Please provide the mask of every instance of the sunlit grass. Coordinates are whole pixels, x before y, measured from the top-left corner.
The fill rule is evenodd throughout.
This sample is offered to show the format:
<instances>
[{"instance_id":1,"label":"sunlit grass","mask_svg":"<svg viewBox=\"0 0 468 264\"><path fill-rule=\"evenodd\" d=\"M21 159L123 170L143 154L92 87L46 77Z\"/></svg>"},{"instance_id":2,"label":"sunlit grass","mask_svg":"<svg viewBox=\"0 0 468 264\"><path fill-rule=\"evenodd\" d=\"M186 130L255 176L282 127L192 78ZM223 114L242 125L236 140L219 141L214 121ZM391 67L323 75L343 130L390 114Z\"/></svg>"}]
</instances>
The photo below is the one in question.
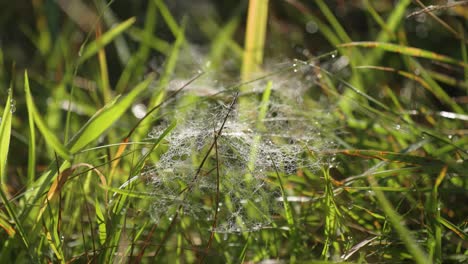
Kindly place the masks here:
<instances>
[{"instance_id":1,"label":"sunlit grass","mask_svg":"<svg viewBox=\"0 0 468 264\"><path fill-rule=\"evenodd\" d=\"M244 1L228 12L229 17L220 16L208 0L203 7L210 16L192 17L193 10L179 10L166 0L135 1L136 10L119 10L119 3L96 2L97 7L84 9L91 13L81 18L65 6L54 3L47 9L34 4L34 24L21 26L32 46L14 42L18 50L0 42L0 196L0 263L72 263L76 262L119 263L233 263L271 261L275 263L403 263L463 263L467 261L467 188L467 56L464 23L460 21L459 5L436 6L440 12L433 12L420 2L364 1L357 8L345 2L342 7L329 1ZM277 46L288 47L299 39L303 47L293 60L282 54L270 54ZM347 9L365 17L364 28L353 28ZM428 42L432 37L449 39L452 52ZM413 36L424 25L431 31L424 43ZM194 25L200 28L197 37L205 41L205 46L192 43ZM0 26L11 26L10 20L1 20ZM308 32L307 24L317 27L316 32ZM54 18L63 15L63 26Z\"/></svg>"}]
</instances>

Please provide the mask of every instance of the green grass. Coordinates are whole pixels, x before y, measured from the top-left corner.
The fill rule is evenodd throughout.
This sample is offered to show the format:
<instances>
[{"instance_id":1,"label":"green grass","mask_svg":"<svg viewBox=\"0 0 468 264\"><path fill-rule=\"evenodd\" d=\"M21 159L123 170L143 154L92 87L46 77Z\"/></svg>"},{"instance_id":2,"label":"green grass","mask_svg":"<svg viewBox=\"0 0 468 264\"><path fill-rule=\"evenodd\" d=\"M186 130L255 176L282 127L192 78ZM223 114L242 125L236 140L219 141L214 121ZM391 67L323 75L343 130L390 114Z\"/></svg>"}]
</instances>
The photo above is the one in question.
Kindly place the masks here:
<instances>
[{"instance_id":1,"label":"green grass","mask_svg":"<svg viewBox=\"0 0 468 264\"><path fill-rule=\"evenodd\" d=\"M0 13L0 36L9 36L0 42L0 263L255 263L268 260L279 263L460 263L468 262L468 187L467 92L466 5L438 6L438 12L418 11L438 3L379 1L225 1L222 8L217 1L200 1L200 6L159 0L143 1L95 1L84 9L71 9L54 1L32 2L32 12L10 6L0 8L14 15ZM85 9L88 15L71 12ZM306 31L316 26L317 32Z\"/></svg>"}]
</instances>

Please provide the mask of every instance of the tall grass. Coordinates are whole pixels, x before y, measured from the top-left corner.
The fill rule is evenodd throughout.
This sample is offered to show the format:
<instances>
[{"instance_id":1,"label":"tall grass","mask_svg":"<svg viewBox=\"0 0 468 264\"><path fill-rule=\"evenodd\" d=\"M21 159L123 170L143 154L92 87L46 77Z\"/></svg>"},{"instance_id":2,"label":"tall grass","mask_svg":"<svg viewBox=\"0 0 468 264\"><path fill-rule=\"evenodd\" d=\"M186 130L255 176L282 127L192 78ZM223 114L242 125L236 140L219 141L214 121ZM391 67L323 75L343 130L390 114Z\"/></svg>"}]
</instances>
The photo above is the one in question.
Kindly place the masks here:
<instances>
[{"instance_id":1,"label":"tall grass","mask_svg":"<svg viewBox=\"0 0 468 264\"><path fill-rule=\"evenodd\" d=\"M265 261L277 263L464 263L468 260L467 207L464 202L467 198L467 60L463 3L443 5L418 1L366 1L340 4L333 1L225 1L235 8L216 11L216 1L203 1L203 6L175 7L184 3L156 0L131 3L96 1L94 7L79 2L73 9L61 2L47 1L48 9L33 1L34 14L18 14L19 24L10 17L0 20L0 30L13 37L0 42L0 263L111 263L255 263ZM287 47L280 51L297 59L274 58L279 48L293 43L303 46L299 53Z\"/></svg>"}]
</instances>

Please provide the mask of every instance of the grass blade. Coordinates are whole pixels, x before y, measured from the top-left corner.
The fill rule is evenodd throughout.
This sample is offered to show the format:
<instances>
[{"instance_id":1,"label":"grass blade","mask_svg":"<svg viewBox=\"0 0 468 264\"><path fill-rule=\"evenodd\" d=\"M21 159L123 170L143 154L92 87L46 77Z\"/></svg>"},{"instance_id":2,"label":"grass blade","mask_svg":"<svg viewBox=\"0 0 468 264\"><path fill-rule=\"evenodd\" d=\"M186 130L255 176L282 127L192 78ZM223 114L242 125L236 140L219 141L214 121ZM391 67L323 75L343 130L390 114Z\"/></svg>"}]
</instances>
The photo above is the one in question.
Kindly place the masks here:
<instances>
[{"instance_id":1,"label":"grass blade","mask_svg":"<svg viewBox=\"0 0 468 264\"><path fill-rule=\"evenodd\" d=\"M29 82L25 82L25 88L24 86L25 91L27 108L28 108L28 113L31 113L34 119L34 122L38 128L48 145L52 147L56 151L58 155L67 160L71 160L71 155L67 148L65 147L55 135L47 126L45 122L39 113L34 103L34 101L30 91ZM28 80L28 75L25 70L25 79Z\"/></svg>"},{"instance_id":2,"label":"grass blade","mask_svg":"<svg viewBox=\"0 0 468 264\"><path fill-rule=\"evenodd\" d=\"M413 47L409 47L396 44L380 42L364 41L366 42L352 42L338 45L338 47L356 47L371 48L375 48L391 52L398 53L409 56L414 57L419 57L438 61L456 65L466 68L468 67L468 64L465 63L447 56L430 51Z\"/></svg>"},{"instance_id":3,"label":"grass blade","mask_svg":"<svg viewBox=\"0 0 468 264\"><path fill-rule=\"evenodd\" d=\"M119 35L124 31L128 29L128 28L136 22L136 18L132 17L123 22L109 30L98 39L88 44L83 50L79 59L79 65L85 61L96 54L101 49L108 44Z\"/></svg>"},{"instance_id":4,"label":"grass blade","mask_svg":"<svg viewBox=\"0 0 468 264\"><path fill-rule=\"evenodd\" d=\"M27 175L28 183L32 183L35 177L36 155L36 139L35 132L34 117L32 111L28 111L28 116L29 134L28 155L28 171ZM27 75L25 72L24 85L26 88L27 86L27 90L30 90L29 81L28 77L27 79Z\"/></svg>"},{"instance_id":5,"label":"grass blade","mask_svg":"<svg viewBox=\"0 0 468 264\"><path fill-rule=\"evenodd\" d=\"M10 87L4 110L0 125L0 169L1 183L0 194L2 202L6 209L9 215L13 220L23 243L23 244L29 252L29 247L30 243L26 235L22 225L12 207L10 202L7 197L6 183L7 169L7 159L9 150L10 142L12 119L12 90ZM7 227L6 225L1 225Z\"/></svg>"},{"instance_id":6,"label":"grass blade","mask_svg":"<svg viewBox=\"0 0 468 264\"><path fill-rule=\"evenodd\" d=\"M253 72L257 71L262 63L263 59L263 53L267 23L268 13L268 0L250 0L249 4L247 22L247 26L245 38L245 48L243 57L241 74L243 81L247 81Z\"/></svg>"},{"instance_id":7,"label":"grass blade","mask_svg":"<svg viewBox=\"0 0 468 264\"><path fill-rule=\"evenodd\" d=\"M87 122L77 133L71 140L67 146L69 147L71 153L75 153L81 150L88 144L96 139L104 133L115 121L119 119L135 100L150 84L154 78L154 75L150 75L148 78L139 84L129 93L122 99L117 102L114 101L102 108L93 116Z\"/></svg>"},{"instance_id":8,"label":"grass blade","mask_svg":"<svg viewBox=\"0 0 468 264\"><path fill-rule=\"evenodd\" d=\"M12 95L12 90L10 87L8 94L7 101L5 105L3 115L0 121L0 167L1 187L3 191L6 191L6 187L7 165L7 160L9 149L11 133L12 117L11 105Z\"/></svg>"}]
</instances>

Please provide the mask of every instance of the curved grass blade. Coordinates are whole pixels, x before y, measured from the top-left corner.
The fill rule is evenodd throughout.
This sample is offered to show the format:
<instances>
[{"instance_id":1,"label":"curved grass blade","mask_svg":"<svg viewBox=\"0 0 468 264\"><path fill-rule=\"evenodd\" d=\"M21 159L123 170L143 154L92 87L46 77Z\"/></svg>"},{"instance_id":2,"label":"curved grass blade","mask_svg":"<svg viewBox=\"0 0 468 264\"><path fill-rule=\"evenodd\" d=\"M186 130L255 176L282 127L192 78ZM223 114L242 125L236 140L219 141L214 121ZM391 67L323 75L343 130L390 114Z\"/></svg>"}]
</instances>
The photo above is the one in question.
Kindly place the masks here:
<instances>
[{"instance_id":1,"label":"curved grass blade","mask_svg":"<svg viewBox=\"0 0 468 264\"><path fill-rule=\"evenodd\" d=\"M1 215L0 216L0 228L1 228L6 232L9 237L14 237L14 236L16 233L15 229L13 227L6 218L3 214Z\"/></svg>"},{"instance_id":2,"label":"curved grass blade","mask_svg":"<svg viewBox=\"0 0 468 264\"><path fill-rule=\"evenodd\" d=\"M12 90L10 87L8 94L7 101L5 105L3 115L0 121L0 166L1 188L4 192L6 188L7 162L9 148L11 135L12 115L11 106L12 94Z\"/></svg>"},{"instance_id":3,"label":"curved grass blade","mask_svg":"<svg viewBox=\"0 0 468 264\"><path fill-rule=\"evenodd\" d=\"M465 231L460 228L443 217L439 216L437 220L440 224L444 225L445 227L453 232L458 236L465 241L468 241L468 235Z\"/></svg>"},{"instance_id":4,"label":"curved grass blade","mask_svg":"<svg viewBox=\"0 0 468 264\"><path fill-rule=\"evenodd\" d=\"M79 64L83 63L83 62L94 55L101 49L108 44L115 38L128 28L135 23L136 19L135 17L132 17L123 22L109 30L98 39L88 44L83 50L79 59Z\"/></svg>"},{"instance_id":5,"label":"curved grass blade","mask_svg":"<svg viewBox=\"0 0 468 264\"><path fill-rule=\"evenodd\" d=\"M96 139L104 133L116 120L120 118L127 109L131 106L134 101L150 84L154 78L154 75L150 75L148 78L139 84L129 93L122 99L117 101L117 99L102 108L93 116L87 122L76 134L67 145L70 149L71 154L79 151L88 144Z\"/></svg>"},{"instance_id":6,"label":"curved grass blade","mask_svg":"<svg viewBox=\"0 0 468 264\"><path fill-rule=\"evenodd\" d=\"M29 132L28 153L28 168L27 175L28 183L32 183L35 177L36 155L36 142L35 138L36 138L35 134L34 117L31 111L28 111L28 118ZM30 90L29 81L26 74L25 75L24 82L24 86L29 88L26 89Z\"/></svg>"},{"instance_id":7,"label":"curved grass blade","mask_svg":"<svg viewBox=\"0 0 468 264\"><path fill-rule=\"evenodd\" d=\"M0 194L2 202L8 214L13 220L23 243L27 250L29 251L30 243L23 228L22 224L19 220L8 199L6 193L6 187L7 165L7 160L9 149L11 135L12 113L11 105L12 95L12 90L10 87L9 91L6 104L4 108L4 112L1 120L0 127L0 171L1 183Z\"/></svg>"},{"instance_id":8,"label":"curved grass blade","mask_svg":"<svg viewBox=\"0 0 468 264\"><path fill-rule=\"evenodd\" d=\"M24 89L25 89L26 102L28 110L28 113L32 114L35 123L48 145L52 147L56 151L58 155L67 160L71 160L71 154L55 135L47 126L38 111L34 103L30 90L27 71L25 71L25 85Z\"/></svg>"},{"instance_id":9,"label":"curved grass blade","mask_svg":"<svg viewBox=\"0 0 468 264\"><path fill-rule=\"evenodd\" d=\"M396 44L380 42L374 42L370 41L368 42L352 42L338 45L338 47L357 47L372 48L376 48L391 52L398 53L405 55L413 57L419 57L438 61L456 65L466 68L468 68L468 64L444 55L433 52L413 47L409 47Z\"/></svg>"}]
</instances>

